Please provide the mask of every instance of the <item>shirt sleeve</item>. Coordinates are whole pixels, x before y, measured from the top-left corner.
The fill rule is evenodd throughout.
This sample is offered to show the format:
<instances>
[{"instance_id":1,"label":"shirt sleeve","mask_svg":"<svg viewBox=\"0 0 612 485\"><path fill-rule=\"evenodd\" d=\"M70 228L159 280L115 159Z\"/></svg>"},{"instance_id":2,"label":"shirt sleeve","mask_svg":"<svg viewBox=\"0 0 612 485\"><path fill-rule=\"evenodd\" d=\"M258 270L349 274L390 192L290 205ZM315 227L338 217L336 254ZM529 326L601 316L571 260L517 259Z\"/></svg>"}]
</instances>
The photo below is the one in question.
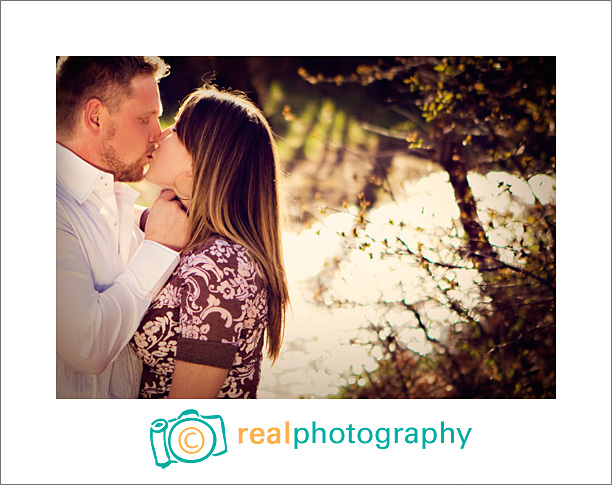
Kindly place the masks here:
<instances>
[{"instance_id":1,"label":"shirt sleeve","mask_svg":"<svg viewBox=\"0 0 612 485\"><path fill-rule=\"evenodd\" d=\"M152 299L161 288L180 260L177 252L151 241L143 242L125 269L108 288L101 292L96 290L90 268L77 237L71 227L58 213L56 236L56 294L57 354L77 371L99 374L115 359L132 337Z\"/></svg>"},{"instance_id":2,"label":"shirt sleeve","mask_svg":"<svg viewBox=\"0 0 612 485\"><path fill-rule=\"evenodd\" d=\"M177 350L176 359L188 362L226 369L231 369L237 354L240 334L244 324L244 311L247 305L239 296L240 291L244 289L244 281L235 271L235 260L225 260L220 262L203 252L190 261L187 268L182 268L184 282L181 288L181 301L179 318L181 323L181 333L177 335Z\"/></svg>"}]
</instances>

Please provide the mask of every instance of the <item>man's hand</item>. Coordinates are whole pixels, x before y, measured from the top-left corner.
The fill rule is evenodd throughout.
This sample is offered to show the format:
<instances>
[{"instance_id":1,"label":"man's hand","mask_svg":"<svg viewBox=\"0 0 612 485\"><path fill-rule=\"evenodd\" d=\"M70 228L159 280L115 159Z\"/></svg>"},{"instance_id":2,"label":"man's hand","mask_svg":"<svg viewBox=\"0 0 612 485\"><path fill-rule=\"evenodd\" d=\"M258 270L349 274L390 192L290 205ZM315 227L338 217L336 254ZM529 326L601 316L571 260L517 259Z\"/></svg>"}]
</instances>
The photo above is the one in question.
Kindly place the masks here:
<instances>
[{"instance_id":1,"label":"man's hand","mask_svg":"<svg viewBox=\"0 0 612 485\"><path fill-rule=\"evenodd\" d=\"M163 190L150 209L145 229L145 239L154 241L176 251L179 251L184 248L188 241L189 236L188 217L181 204L178 200L172 200L176 197L172 190Z\"/></svg>"}]
</instances>

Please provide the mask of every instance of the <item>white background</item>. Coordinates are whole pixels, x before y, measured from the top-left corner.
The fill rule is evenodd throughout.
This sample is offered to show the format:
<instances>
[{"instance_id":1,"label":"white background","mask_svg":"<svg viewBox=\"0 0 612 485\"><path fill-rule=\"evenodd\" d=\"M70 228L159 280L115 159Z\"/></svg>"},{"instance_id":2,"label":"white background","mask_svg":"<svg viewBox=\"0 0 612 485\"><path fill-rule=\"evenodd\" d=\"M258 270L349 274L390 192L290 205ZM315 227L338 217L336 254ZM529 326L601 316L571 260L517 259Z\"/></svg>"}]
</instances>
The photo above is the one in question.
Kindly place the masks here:
<instances>
[{"instance_id":1,"label":"white background","mask_svg":"<svg viewBox=\"0 0 612 485\"><path fill-rule=\"evenodd\" d=\"M172 2L2 2L2 141L1 148L2 336L2 483L295 483L318 482L353 483L394 482L435 483L610 483L610 2L502 2L498 3L326 2ZM135 54L171 55L557 55L558 139L558 391L556 401L419 401L261 400L257 402L55 401L54 244L54 71L56 55ZM308 427L313 420L323 427L437 427L442 419L448 427L473 428L464 451L457 445L433 445L427 449L400 443L382 451L373 444L309 445L297 451L286 445L237 445L237 427L282 427L287 419L294 426ZM171 419L192 406L204 414L221 414L225 420L229 452L197 464L174 464L164 471L155 467L149 443L149 423L158 418Z\"/></svg>"}]
</instances>

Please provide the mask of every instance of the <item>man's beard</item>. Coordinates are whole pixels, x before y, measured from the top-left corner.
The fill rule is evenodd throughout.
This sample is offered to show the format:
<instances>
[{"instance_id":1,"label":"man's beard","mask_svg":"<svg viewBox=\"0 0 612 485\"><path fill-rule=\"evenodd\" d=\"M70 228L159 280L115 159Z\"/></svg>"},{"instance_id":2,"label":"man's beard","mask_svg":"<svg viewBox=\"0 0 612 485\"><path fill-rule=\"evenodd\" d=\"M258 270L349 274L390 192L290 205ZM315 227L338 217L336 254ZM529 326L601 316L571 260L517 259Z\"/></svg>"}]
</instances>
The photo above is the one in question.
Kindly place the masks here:
<instances>
[{"instance_id":1,"label":"man's beard","mask_svg":"<svg viewBox=\"0 0 612 485\"><path fill-rule=\"evenodd\" d=\"M108 172L113 174L115 182L138 182L144 180L144 164L140 163L142 158L131 164L125 161L120 157L112 144L113 133L103 142L101 157L102 164Z\"/></svg>"}]
</instances>

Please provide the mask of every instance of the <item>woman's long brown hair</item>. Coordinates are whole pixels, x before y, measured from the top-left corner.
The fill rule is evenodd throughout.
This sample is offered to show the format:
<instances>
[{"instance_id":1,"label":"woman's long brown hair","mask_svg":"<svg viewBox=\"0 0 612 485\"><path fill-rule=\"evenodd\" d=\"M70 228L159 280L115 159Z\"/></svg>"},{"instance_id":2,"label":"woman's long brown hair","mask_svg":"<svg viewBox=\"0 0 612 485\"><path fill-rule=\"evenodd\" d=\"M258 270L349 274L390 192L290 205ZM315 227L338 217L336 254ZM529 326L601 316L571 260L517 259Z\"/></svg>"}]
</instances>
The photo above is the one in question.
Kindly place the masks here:
<instances>
[{"instance_id":1,"label":"woman's long brown hair","mask_svg":"<svg viewBox=\"0 0 612 485\"><path fill-rule=\"evenodd\" d=\"M267 352L272 361L276 360L282 343L286 310L290 302L282 253L278 181L280 172L275 140L269 125L260 110L241 93L225 92L209 85L194 91L183 103L177 115L176 130L179 138L193 159L193 185L189 217L191 228L191 238L181 253L186 253L216 234L227 238L245 247L263 271L268 288L269 323L267 327Z\"/></svg>"}]
</instances>

